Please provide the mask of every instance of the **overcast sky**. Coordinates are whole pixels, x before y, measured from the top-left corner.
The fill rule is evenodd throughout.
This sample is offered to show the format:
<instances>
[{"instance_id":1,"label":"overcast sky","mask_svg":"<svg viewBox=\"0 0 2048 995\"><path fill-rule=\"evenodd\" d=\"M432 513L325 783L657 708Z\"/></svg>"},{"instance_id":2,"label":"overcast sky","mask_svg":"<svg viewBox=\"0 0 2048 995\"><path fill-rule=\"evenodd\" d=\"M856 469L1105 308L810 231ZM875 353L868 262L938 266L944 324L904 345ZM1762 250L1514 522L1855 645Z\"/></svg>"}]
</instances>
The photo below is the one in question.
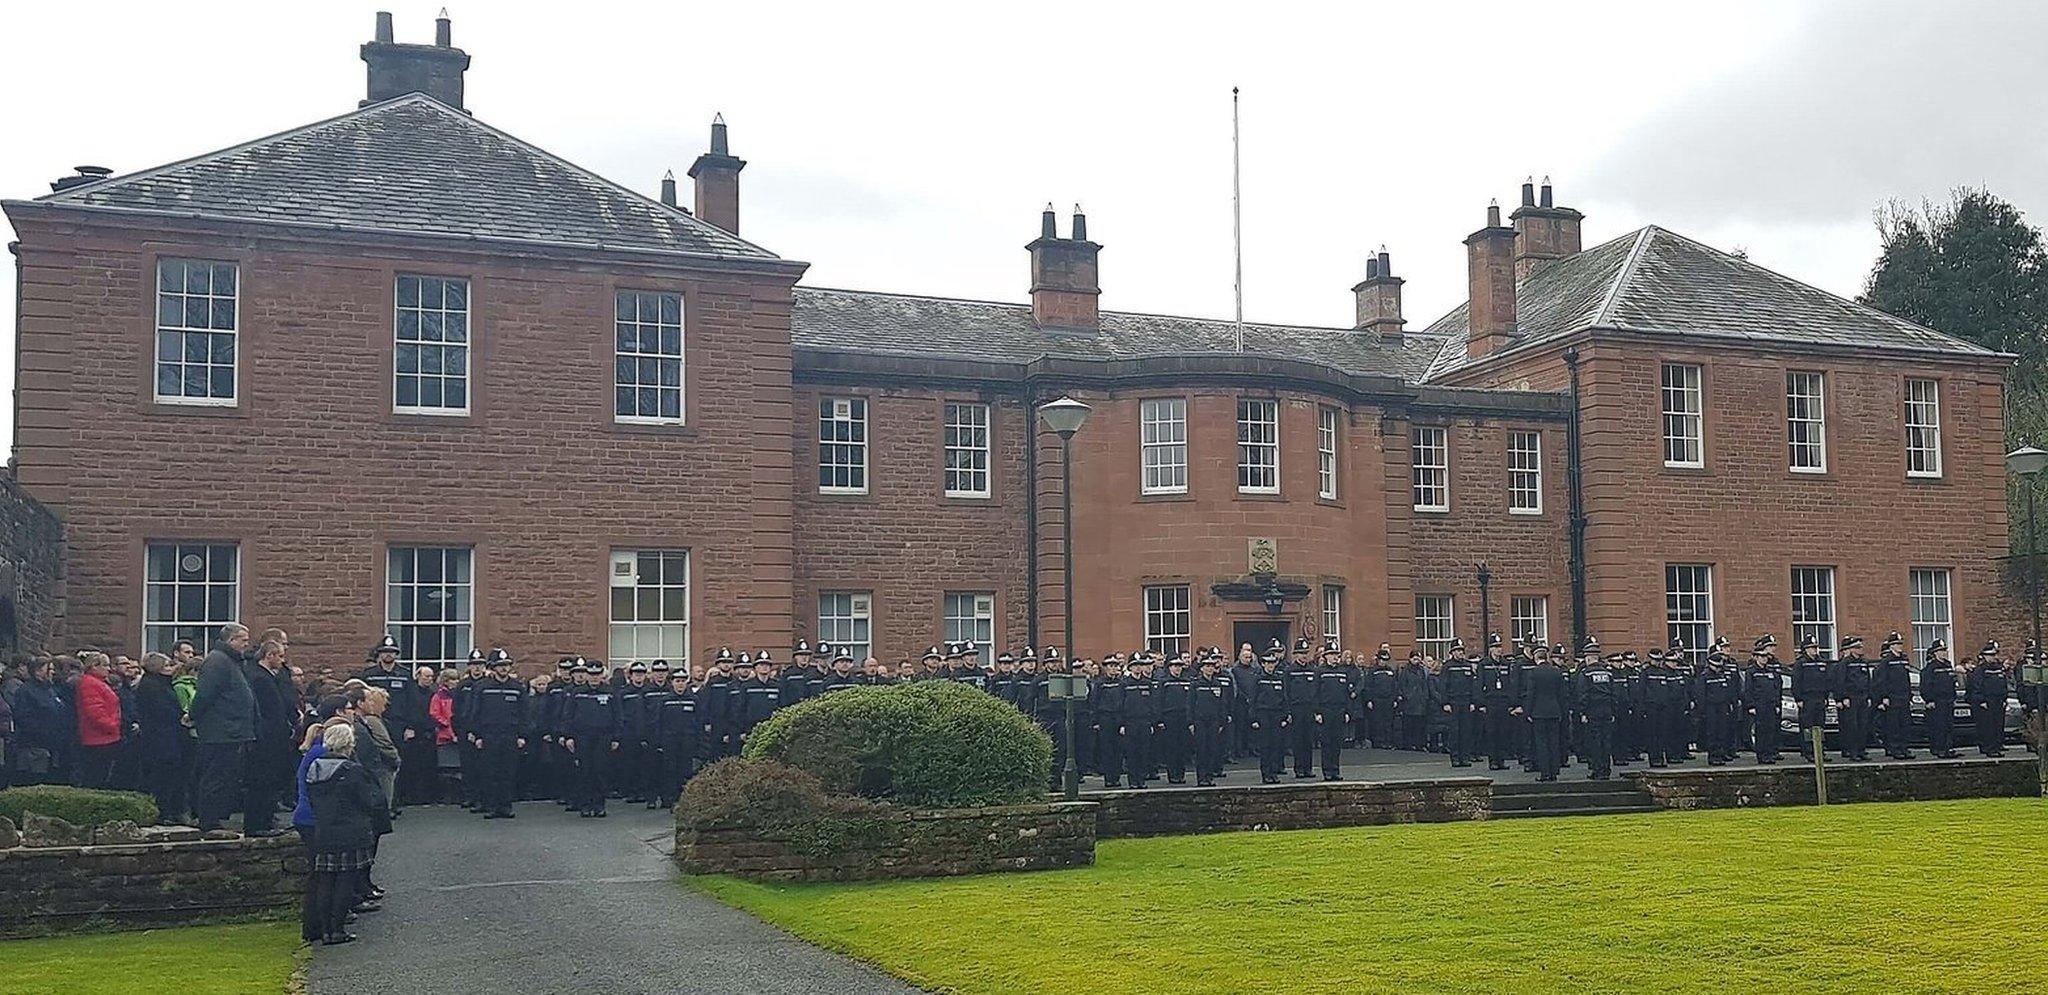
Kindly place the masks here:
<instances>
[{"instance_id":1,"label":"overcast sky","mask_svg":"<svg viewBox=\"0 0 2048 995\"><path fill-rule=\"evenodd\" d=\"M481 120L650 194L666 168L681 173L703 147L711 114L723 111L742 158L743 235L810 267L807 284L1018 301L1027 293L1025 244L1046 201L1085 206L1101 256L1105 308L1227 317L1231 310L1230 87L1243 87L1245 306L1251 320L1346 325L1366 252L1386 243L1406 284L1410 323L1422 325L1465 297L1464 236L1480 224L1489 197L1511 205L1524 175L1554 176L1560 203L1585 210L1588 246L1653 221L1838 293L1855 294L1876 255L1871 210L1886 199L1939 198L1957 184L1985 185L2027 211L2048 207L2048 4L2026 2L1648 3L929 3L452 3L455 43L469 51L468 106ZM430 42L438 3L193 3L6 4L0 19L10 49L0 68L0 197L34 197L78 163L132 172L353 109L365 85L357 50L380 8L396 12L398 41ZM12 315L12 280L0 295Z\"/></svg>"}]
</instances>

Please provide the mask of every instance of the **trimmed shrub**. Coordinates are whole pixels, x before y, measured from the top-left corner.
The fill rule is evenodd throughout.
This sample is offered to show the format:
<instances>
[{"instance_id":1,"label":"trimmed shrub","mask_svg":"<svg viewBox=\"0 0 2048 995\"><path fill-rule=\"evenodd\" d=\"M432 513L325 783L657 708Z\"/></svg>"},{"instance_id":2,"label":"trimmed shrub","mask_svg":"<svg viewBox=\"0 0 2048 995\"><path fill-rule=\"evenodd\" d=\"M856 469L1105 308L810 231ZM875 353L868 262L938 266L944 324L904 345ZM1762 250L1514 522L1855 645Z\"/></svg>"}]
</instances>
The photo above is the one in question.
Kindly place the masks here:
<instances>
[{"instance_id":1,"label":"trimmed shrub","mask_svg":"<svg viewBox=\"0 0 2048 995\"><path fill-rule=\"evenodd\" d=\"M929 680L910 684L846 688L780 710L749 735L744 756L775 760L814 775L828 793L857 795L907 806L937 808L1016 804L1042 798L1051 766L1052 740L1015 707L968 685Z\"/></svg>"},{"instance_id":2,"label":"trimmed shrub","mask_svg":"<svg viewBox=\"0 0 2048 995\"><path fill-rule=\"evenodd\" d=\"M62 785L33 785L10 788L0 792L0 815L21 826L24 814L30 811L83 827L96 827L112 821L127 820L141 826L155 825L160 814L151 796L136 792L88 789Z\"/></svg>"},{"instance_id":3,"label":"trimmed shrub","mask_svg":"<svg viewBox=\"0 0 2048 995\"><path fill-rule=\"evenodd\" d=\"M873 809L865 799L829 796L816 776L776 761L735 757L723 759L705 768L688 782L676 805L678 822L692 829L706 830L779 826L825 817L860 815Z\"/></svg>"}]
</instances>

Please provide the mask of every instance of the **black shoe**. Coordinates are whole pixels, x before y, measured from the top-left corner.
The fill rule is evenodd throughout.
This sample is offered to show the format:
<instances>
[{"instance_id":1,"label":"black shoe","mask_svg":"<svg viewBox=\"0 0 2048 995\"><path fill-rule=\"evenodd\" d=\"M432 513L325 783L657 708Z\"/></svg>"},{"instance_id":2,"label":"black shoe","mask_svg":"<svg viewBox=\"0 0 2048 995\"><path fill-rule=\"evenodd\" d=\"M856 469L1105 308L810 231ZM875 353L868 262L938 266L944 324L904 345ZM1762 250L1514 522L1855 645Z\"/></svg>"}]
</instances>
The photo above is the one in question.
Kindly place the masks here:
<instances>
[{"instance_id":1,"label":"black shoe","mask_svg":"<svg viewBox=\"0 0 2048 995\"><path fill-rule=\"evenodd\" d=\"M1332 782L1345 780L1341 774L1330 774L1324 776L1323 780L1326 782Z\"/></svg>"},{"instance_id":2,"label":"black shoe","mask_svg":"<svg viewBox=\"0 0 2048 995\"><path fill-rule=\"evenodd\" d=\"M595 813L594 817L599 818L604 818L608 817L608 813L604 810L600 810Z\"/></svg>"},{"instance_id":3,"label":"black shoe","mask_svg":"<svg viewBox=\"0 0 2048 995\"><path fill-rule=\"evenodd\" d=\"M516 818L516 814L508 809L506 810L502 810L496 813L496 817L503 819L511 819Z\"/></svg>"},{"instance_id":4,"label":"black shoe","mask_svg":"<svg viewBox=\"0 0 2048 995\"><path fill-rule=\"evenodd\" d=\"M496 811L492 811L481 814L484 819L496 819L504 817Z\"/></svg>"},{"instance_id":5,"label":"black shoe","mask_svg":"<svg viewBox=\"0 0 2048 995\"><path fill-rule=\"evenodd\" d=\"M1294 776L1297 779L1307 779L1315 776L1309 772L1296 772Z\"/></svg>"},{"instance_id":6,"label":"black shoe","mask_svg":"<svg viewBox=\"0 0 2048 995\"><path fill-rule=\"evenodd\" d=\"M356 941L358 938L355 934L344 932L327 935L321 941L323 945L336 945L348 943Z\"/></svg>"},{"instance_id":7,"label":"black shoe","mask_svg":"<svg viewBox=\"0 0 2048 995\"><path fill-rule=\"evenodd\" d=\"M1213 787L1215 783L1211 780L1197 780L1197 787Z\"/></svg>"},{"instance_id":8,"label":"black shoe","mask_svg":"<svg viewBox=\"0 0 2048 995\"><path fill-rule=\"evenodd\" d=\"M578 812L580 818L590 818L594 817L594 812L587 810L582 810Z\"/></svg>"},{"instance_id":9,"label":"black shoe","mask_svg":"<svg viewBox=\"0 0 2048 995\"><path fill-rule=\"evenodd\" d=\"M386 895L385 890L380 887L372 887L366 892L366 896L371 900L376 901L381 901Z\"/></svg>"},{"instance_id":10,"label":"black shoe","mask_svg":"<svg viewBox=\"0 0 2048 995\"><path fill-rule=\"evenodd\" d=\"M351 907L351 911L360 914L381 911L382 907L379 903L373 900L366 900Z\"/></svg>"},{"instance_id":11,"label":"black shoe","mask_svg":"<svg viewBox=\"0 0 2048 995\"><path fill-rule=\"evenodd\" d=\"M1169 777L1168 780L1169 784L1182 785L1186 783L1185 776L1179 777Z\"/></svg>"}]
</instances>

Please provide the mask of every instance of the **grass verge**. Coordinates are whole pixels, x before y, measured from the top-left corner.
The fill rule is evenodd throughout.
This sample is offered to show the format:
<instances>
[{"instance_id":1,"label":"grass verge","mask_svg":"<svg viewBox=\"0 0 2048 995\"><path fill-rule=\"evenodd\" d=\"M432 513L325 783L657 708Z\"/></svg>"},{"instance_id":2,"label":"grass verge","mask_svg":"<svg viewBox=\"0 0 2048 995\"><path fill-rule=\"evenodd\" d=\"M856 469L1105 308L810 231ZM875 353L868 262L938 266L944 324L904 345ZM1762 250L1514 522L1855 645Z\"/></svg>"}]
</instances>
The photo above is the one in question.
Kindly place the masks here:
<instances>
[{"instance_id":1,"label":"grass verge","mask_svg":"<svg viewBox=\"0 0 2048 995\"><path fill-rule=\"evenodd\" d=\"M157 991L169 995L282 995L295 969L296 951L300 944L297 920L252 922L0 941L0 991L12 995L128 995Z\"/></svg>"}]
</instances>

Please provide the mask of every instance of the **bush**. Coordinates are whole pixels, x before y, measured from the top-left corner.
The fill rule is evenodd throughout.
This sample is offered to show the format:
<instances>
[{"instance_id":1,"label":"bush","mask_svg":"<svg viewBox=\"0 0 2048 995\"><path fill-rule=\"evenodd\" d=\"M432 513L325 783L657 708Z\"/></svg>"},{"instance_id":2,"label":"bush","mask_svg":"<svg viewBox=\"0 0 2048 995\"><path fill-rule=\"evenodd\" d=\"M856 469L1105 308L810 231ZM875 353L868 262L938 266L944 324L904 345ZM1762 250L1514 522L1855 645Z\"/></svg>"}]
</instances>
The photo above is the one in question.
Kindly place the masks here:
<instances>
[{"instance_id":1,"label":"bush","mask_svg":"<svg viewBox=\"0 0 2048 995\"><path fill-rule=\"evenodd\" d=\"M677 803L678 821L691 829L706 830L779 826L830 816L860 815L873 807L863 799L830 796L816 776L776 761L735 757L723 759L705 768L689 781Z\"/></svg>"},{"instance_id":2,"label":"bush","mask_svg":"<svg viewBox=\"0 0 2048 995\"><path fill-rule=\"evenodd\" d=\"M857 795L914 807L956 807L1015 804L1042 798L1051 766L1052 741L1036 724L1009 704L965 684L931 681L908 684L841 689L782 710L752 731L743 753L748 757L776 760L815 776L826 792Z\"/></svg>"},{"instance_id":3,"label":"bush","mask_svg":"<svg viewBox=\"0 0 2048 995\"><path fill-rule=\"evenodd\" d=\"M150 795L135 792L88 789L61 785L33 785L10 788L0 792L0 815L21 826L24 813L28 811L83 827L94 827L114 821L127 820L140 826L155 825L160 814Z\"/></svg>"}]
</instances>

